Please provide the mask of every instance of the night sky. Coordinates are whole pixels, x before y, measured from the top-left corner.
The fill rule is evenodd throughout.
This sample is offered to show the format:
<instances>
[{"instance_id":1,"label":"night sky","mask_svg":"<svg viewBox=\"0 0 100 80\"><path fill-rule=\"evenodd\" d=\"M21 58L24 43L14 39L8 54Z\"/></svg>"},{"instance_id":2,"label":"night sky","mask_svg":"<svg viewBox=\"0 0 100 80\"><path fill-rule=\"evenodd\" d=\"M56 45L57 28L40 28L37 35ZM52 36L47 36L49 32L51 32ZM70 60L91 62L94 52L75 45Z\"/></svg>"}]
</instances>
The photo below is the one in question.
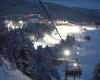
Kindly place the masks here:
<instances>
[{"instance_id":1,"label":"night sky","mask_svg":"<svg viewBox=\"0 0 100 80\"><path fill-rule=\"evenodd\" d=\"M100 0L44 0L42 1L47 1L56 3L61 4L67 6L74 7L78 7L92 9L100 9Z\"/></svg>"}]
</instances>

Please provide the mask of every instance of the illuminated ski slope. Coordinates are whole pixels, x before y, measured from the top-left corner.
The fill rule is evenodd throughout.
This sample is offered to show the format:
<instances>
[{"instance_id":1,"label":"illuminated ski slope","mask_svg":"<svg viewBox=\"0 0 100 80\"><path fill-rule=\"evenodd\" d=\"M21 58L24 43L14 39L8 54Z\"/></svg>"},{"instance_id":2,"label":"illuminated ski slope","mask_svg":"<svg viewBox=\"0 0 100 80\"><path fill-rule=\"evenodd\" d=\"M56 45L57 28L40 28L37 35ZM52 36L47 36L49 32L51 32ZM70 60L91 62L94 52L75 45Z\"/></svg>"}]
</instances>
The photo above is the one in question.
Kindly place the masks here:
<instances>
[{"instance_id":1,"label":"illuminated ski slope","mask_svg":"<svg viewBox=\"0 0 100 80\"><path fill-rule=\"evenodd\" d=\"M82 27L77 25L69 26L64 25L66 26L62 25L59 25L61 26L56 26L56 27L58 30L63 39L65 40L68 34L75 34L73 35L78 36L76 35L82 36L80 35L86 31L82 30L81 29L85 27L87 30L91 31L97 29L95 27L87 26L82 26ZM43 48L47 46L47 45L50 46L54 46L55 44L59 44L61 40L61 39L58 34L56 30L53 30L51 33L51 34L44 33L44 37L36 42L34 42L34 47L36 48L40 45L42 45ZM34 39L34 35L33 37L30 37ZM79 39L80 38L78 38L78 39ZM76 39L77 39L77 38L76 38Z\"/></svg>"}]
</instances>

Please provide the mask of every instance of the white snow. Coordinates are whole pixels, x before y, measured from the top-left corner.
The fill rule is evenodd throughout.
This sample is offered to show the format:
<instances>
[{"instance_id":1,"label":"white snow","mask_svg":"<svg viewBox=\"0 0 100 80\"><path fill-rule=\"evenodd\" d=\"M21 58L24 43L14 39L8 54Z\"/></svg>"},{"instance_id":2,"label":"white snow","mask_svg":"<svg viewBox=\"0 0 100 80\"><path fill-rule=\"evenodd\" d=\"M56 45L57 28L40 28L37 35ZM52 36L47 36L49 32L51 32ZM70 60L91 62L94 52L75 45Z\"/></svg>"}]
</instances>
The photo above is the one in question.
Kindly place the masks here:
<instances>
[{"instance_id":1,"label":"white snow","mask_svg":"<svg viewBox=\"0 0 100 80\"><path fill-rule=\"evenodd\" d=\"M31 79L22 73L22 72L15 68L11 67L11 66L8 61L7 61L2 58L2 61L0 61L1 62L3 63L1 63L0 68L0 80L31 80Z\"/></svg>"},{"instance_id":2,"label":"white snow","mask_svg":"<svg viewBox=\"0 0 100 80\"><path fill-rule=\"evenodd\" d=\"M91 36L91 41L89 42L84 42L83 45L83 49L81 51L81 56L82 54L81 61L82 64L81 65L83 73L82 77L86 80L91 80L92 78L93 72L97 63L100 61L100 52L99 54L100 50L100 41L99 43L100 39L100 36L99 38L100 32L100 28L96 28L98 29L92 31L88 31L83 35L87 35Z\"/></svg>"}]
</instances>

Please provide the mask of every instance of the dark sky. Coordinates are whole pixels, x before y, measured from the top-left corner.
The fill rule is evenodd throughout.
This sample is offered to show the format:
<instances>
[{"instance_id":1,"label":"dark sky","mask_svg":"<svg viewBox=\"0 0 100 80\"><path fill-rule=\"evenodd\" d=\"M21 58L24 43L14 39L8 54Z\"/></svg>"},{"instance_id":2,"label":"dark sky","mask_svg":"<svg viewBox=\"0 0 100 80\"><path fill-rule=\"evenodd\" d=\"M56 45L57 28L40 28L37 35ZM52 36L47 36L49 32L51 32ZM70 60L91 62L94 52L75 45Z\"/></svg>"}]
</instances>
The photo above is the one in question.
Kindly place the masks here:
<instances>
[{"instance_id":1,"label":"dark sky","mask_svg":"<svg viewBox=\"0 0 100 80\"><path fill-rule=\"evenodd\" d=\"M75 7L79 7L91 9L100 9L100 0L41 0L43 1L47 1L56 3L61 4L67 6Z\"/></svg>"}]
</instances>

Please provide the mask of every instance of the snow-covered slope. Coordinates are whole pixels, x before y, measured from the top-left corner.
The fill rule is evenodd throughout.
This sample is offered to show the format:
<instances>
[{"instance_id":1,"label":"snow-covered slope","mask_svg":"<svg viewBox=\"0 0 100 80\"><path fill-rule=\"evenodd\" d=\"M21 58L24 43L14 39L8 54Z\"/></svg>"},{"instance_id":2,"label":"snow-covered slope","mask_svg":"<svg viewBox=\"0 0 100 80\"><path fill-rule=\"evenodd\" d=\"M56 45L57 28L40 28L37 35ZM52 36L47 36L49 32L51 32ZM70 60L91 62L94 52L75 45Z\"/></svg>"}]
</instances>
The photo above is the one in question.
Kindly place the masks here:
<instances>
[{"instance_id":1,"label":"snow-covered slope","mask_svg":"<svg viewBox=\"0 0 100 80\"><path fill-rule=\"evenodd\" d=\"M91 36L91 41L90 42L86 42L82 43L84 44L82 49L84 50L81 50L81 56L82 54L81 60L81 64L83 65L81 65L83 73L82 71L83 75L81 76L85 79L83 80L92 80L93 71L94 71L96 65L100 60L100 36L99 38L100 32L100 28L95 29L97 30L92 31L88 31L84 34L87 35Z\"/></svg>"},{"instance_id":2,"label":"snow-covered slope","mask_svg":"<svg viewBox=\"0 0 100 80\"><path fill-rule=\"evenodd\" d=\"M8 61L7 61L3 59L1 59L0 62L0 80L32 80L29 78L20 71L18 69L11 67L11 66Z\"/></svg>"}]
</instances>

